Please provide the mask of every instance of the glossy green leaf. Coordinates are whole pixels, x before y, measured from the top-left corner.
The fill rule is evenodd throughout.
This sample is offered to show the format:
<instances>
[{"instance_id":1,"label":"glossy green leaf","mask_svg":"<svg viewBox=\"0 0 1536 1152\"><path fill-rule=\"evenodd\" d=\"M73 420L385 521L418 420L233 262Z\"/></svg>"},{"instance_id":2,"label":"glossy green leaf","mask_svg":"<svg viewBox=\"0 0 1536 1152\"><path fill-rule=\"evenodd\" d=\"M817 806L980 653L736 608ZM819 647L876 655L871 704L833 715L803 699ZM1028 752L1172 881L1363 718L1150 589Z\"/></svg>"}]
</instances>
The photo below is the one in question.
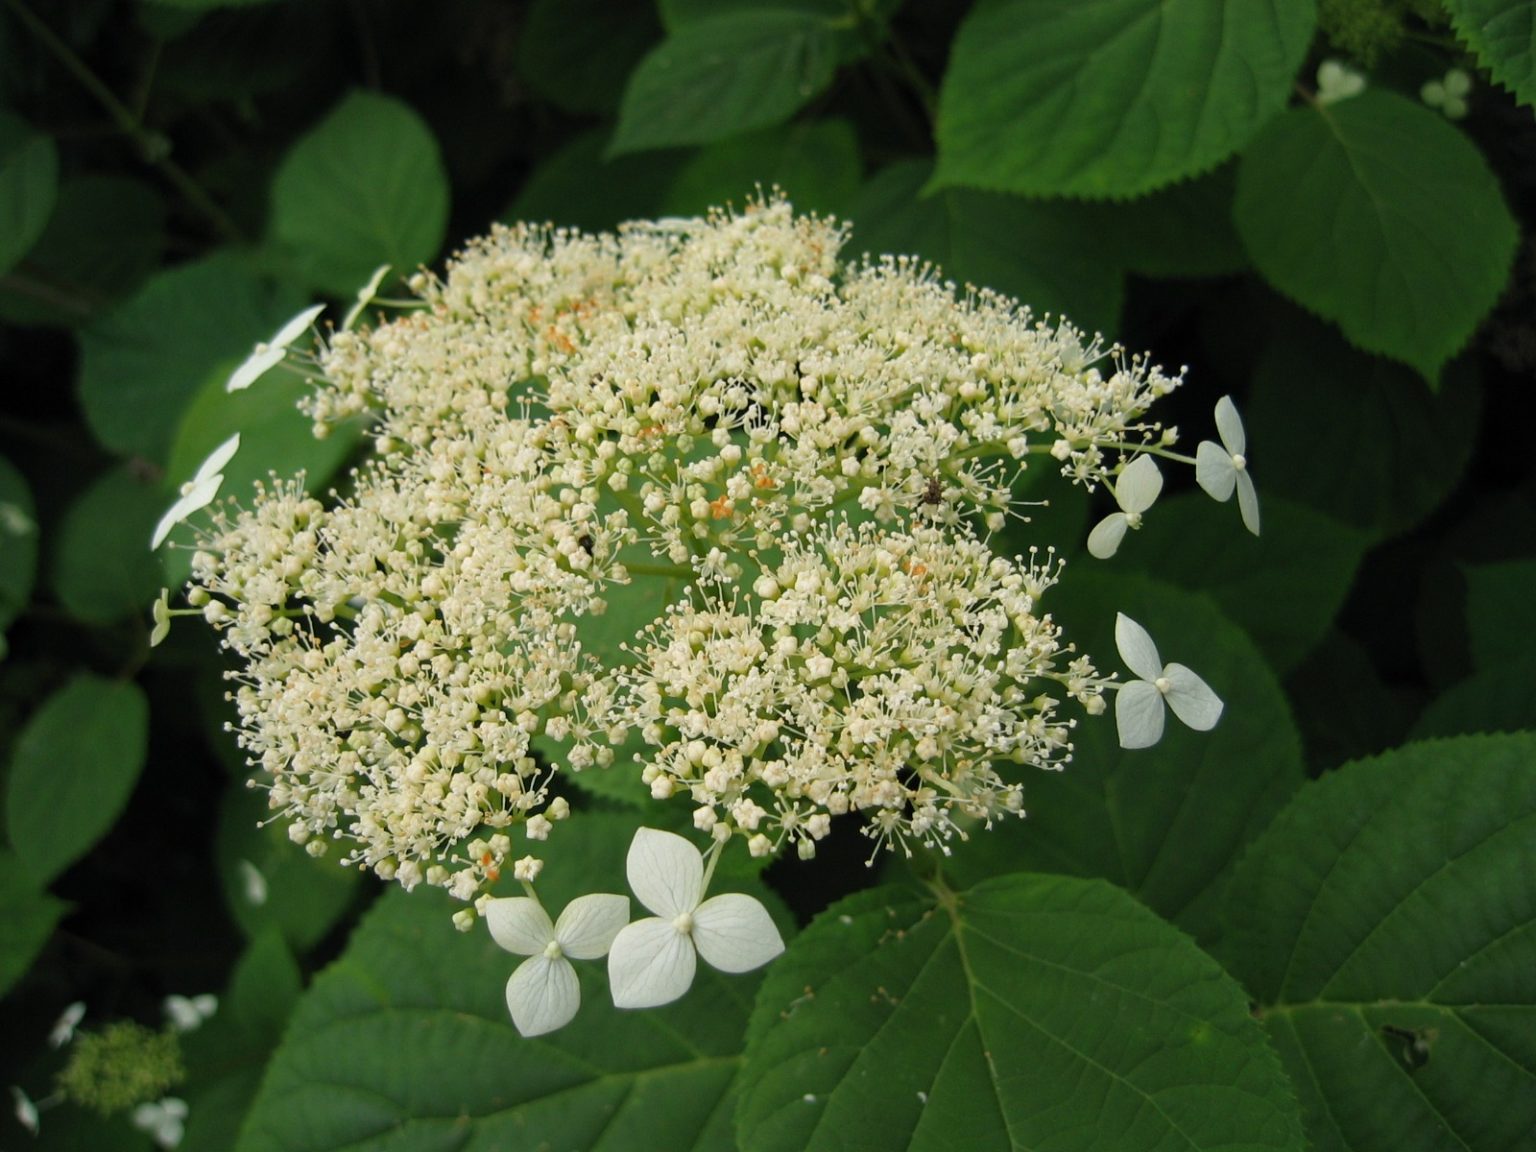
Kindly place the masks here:
<instances>
[{"instance_id":1,"label":"glossy green leaf","mask_svg":"<svg viewBox=\"0 0 1536 1152\"><path fill-rule=\"evenodd\" d=\"M0 111L0 273L7 272L30 251L44 229L54 209L58 188L58 154L52 138L34 130L23 121L8 112Z\"/></svg>"},{"instance_id":2,"label":"glossy green leaf","mask_svg":"<svg viewBox=\"0 0 1536 1152\"><path fill-rule=\"evenodd\" d=\"M1259 440L1253 454L1262 515L1262 536L1255 538L1242 527L1233 501L1222 506L1197 490L1162 500L1147 514L1143 530L1130 535L1110 564L1122 564L1210 596L1232 620L1245 629L1277 672L1284 674L1306 656L1327 631L1343 603L1370 539L1329 517L1267 493L1264 487L1265 448Z\"/></svg>"},{"instance_id":3,"label":"glossy green leaf","mask_svg":"<svg viewBox=\"0 0 1536 1152\"><path fill-rule=\"evenodd\" d=\"M1374 90L1331 105L1297 107L1273 122L1246 152L1239 171L1235 211L1238 228L1255 266L1274 287L1338 326L1356 346L1408 363L1433 384L1443 364L1463 347L1506 284L1518 235L1494 176L1476 147L1438 114L1395 94Z\"/></svg>"},{"instance_id":4,"label":"glossy green leaf","mask_svg":"<svg viewBox=\"0 0 1536 1152\"><path fill-rule=\"evenodd\" d=\"M518 41L518 70L531 89L561 108L572 113L605 114L616 110L628 75L647 50L661 37L662 30L653 6L647 3L613 3L609 0L536 0L529 6Z\"/></svg>"},{"instance_id":5,"label":"glossy green leaf","mask_svg":"<svg viewBox=\"0 0 1536 1152\"><path fill-rule=\"evenodd\" d=\"M157 265L164 242L165 203L153 188L140 181L115 176L85 175L62 183L53 213L27 259L26 275L0 281L0 316L14 323L77 326L85 323L138 287Z\"/></svg>"},{"instance_id":6,"label":"glossy green leaf","mask_svg":"<svg viewBox=\"0 0 1536 1152\"><path fill-rule=\"evenodd\" d=\"M1227 909L1230 965L1260 1003L1259 1014L1291 1071L1316 1152L1429 1152L1447 1148L1495 1152L1528 1146L1536 1127L1536 984L1536 763L1536 735L1470 737L1421 743L1344 767L1305 789L1250 851L1231 887Z\"/></svg>"},{"instance_id":7,"label":"glossy green leaf","mask_svg":"<svg viewBox=\"0 0 1536 1152\"><path fill-rule=\"evenodd\" d=\"M829 85L837 62L832 24L825 16L789 8L765 7L731 12L677 28L642 60L630 77L610 151L615 154L664 147L708 143L783 121Z\"/></svg>"},{"instance_id":8,"label":"glossy green leaf","mask_svg":"<svg viewBox=\"0 0 1536 1152\"><path fill-rule=\"evenodd\" d=\"M34 503L25 478L4 457L0 457L0 544L0 623L0 633L24 609L30 598L36 572L39 534Z\"/></svg>"},{"instance_id":9,"label":"glossy green leaf","mask_svg":"<svg viewBox=\"0 0 1536 1152\"><path fill-rule=\"evenodd\" d=\"M1445 6L1460 37L1472 48L1482 66L1523 104L1536 106L1536 4L1531 0L1445 0Z\"/></svg>"},{"instance_id":10,"label":"glossy green leaf","mask_svg":"<svg viewBox=\"0 0 1536 1152\"><path fill-rule=\"evenodd\" d=\"M214 853L226 909L234 921L253 941L275 928L293 950L303 953L317 944L355 902L365 881L362 872L339 864L340 845L332 845L328 855L315 858L288 838L286 821L274 816L265 803L265 793L236 782L227 790L220 815Z\"/></svg>"},{"instance_id":11,"label":"glossy green leaf","mask_svg":"<svg viewBox=\"0 0 1536 1152\"><path fill-rule=\"evenodd\" d=\"M1123 298L1123 275L1112 254L1100 246L1098 234L1083 206L1065 202L1031 201L1008 195L952 189L921 198L919 194L931 171L925 162L905 162L887 167L865 185L853 213L854 231L849 251L917 255L936 263L946 277L1013 296L1039 313L1059 313L1089 331L1116 331Z\"/></svg>"},{"instance_id":12,"label":"glossy green leaf","mask_svg":"<svg viewBox=\"0 0 1536 1152\"><path fill-rule=\"evenodd\" d=\"M1395 535L1422 521L1451 495L1472 458L1482 407L1481 380L1470 364L1459 362L1447 368L1439 392L1431 392L1410 370L1350 348L1337 334L1308 320L1285 325L1260 353L1243 413L1251 438L1263 444L1261 490L1301 502L1377 538Z\"/></svg>"},{"instance_id":13,"label":"glossy green leaf","mask_svg":"<svg viewBox=\"0 0 1536 1152\"><path fill-rule=\"evenodd\" d=\"M1070 567L1061 583L1041 601L1079 650L1092 656L1101 673L1126 676L1113 639L1115 614L1121 610L1150 630L1164 660L1190 665L1223 699L1226 709L1214 731L1194 733L1170 717L1162 739L1153 748L1130 751L1118 747L1112 699L1104 716L1081 718L1073 735L1073 760L1060 772L1030 772L1023 777L1027 817L976 830L941 868L960 887L1020 869L1108 879L1204 942L1217 934L1216 914L1237 858L1305 779L1300 745L1283 692L1251 641L1200 596L1134 577L1107 573L1086 557Z\"/></svg>"},{"instance_id":14,"label":"glossy green leaf","mask_svg":"<svg viewBox=\"0 0 1536 1152\"><path fill-rule=\"evenodd\" d=\"M463 1148L647 1148L707 1152L730 1147L731 1095L756 976L722 976L702 964L691 992L679 1003L657 1010L622 1013L610 1007L603 964L578 961L583 1006L570 1026L537 1040L519 1038L507 1015L503 988L520 959L498 948L480 924L469 934L456 933L448 918L458 906L436 890L392 891L366 917L341 958L321 975L301 1001L243 1130L236 1152L358 1152ZM557 829L539 853L548 863L538 883L541 898L555 911L581 892L625 890L623 861L637 820L608 813L582 812Z\"/></svg>"},{"instance_id":15,"label":"glossy green leaf","mask_svg":"<svg viewBox=\"0 0 1536 1152\"><path fill-rule=\"evenodd\" d=\"M169 501L159 485L147 481L141 470L125 465L101 476L72 503L61 524L52 569L53 589L61 605L76 619L93 624L105 624L136 614L142 615L162 584L161 564L147 547L155 526Z\"/></svg>"},{"instance_id":16,"label":"glossy green leaf","mask_svg":"<svg viewBox=\"0 0 1536 1152\"><path fill-rule=\"evenodd\" d=\"M1107 1139L1115 1149L1221 1149L1226 1152L1305 1148L1290 1086L1248 1010L1245 993L1190 941L1125 894L1102 882L1018 873L987 882L959 895L886 888L863 892L834 905L802 933L773 967L759 992L736 1120L742 1152L812 1152L853 1147L888 1150L1087 1148Z\"/></svg>"},{"instance_id":17,"label":"glossy green leaf","mask_svg":"<svg viewBox=\"0 0 1536 1152\"><path fill-rule=\"evenodd\" d=\"M410 107L394 98L355 90L291 148L278 171L272 189L271 238L312 286L340 297L351 297L381 263L405 271L435 259L444 241L449 205L448 178L432 131Z\"/></svg>"},{"instance_id":18,"label":"glossy green leaf","mask_svg":"<svg viewBox=\"0 0 1536 1152\"><path fill-rule=\"evenodd\" d=\"M663 200L684 159L681 151L605 158L607 130L595 130L578 136L538 165L501 217L504 221L548 222L593 231L611 230L624 221L658 216Z\"/></svg>"},{"instance_id":19,"label":"glossy green leaf","mask_svg":"<svg viewBox=\"0 0 1536 1152\"><path fill-rule=\"evenodd\" d=\"M5 996L27 971L52 934L56 924L69 907L64 902L39 890L35 880L11 852L0 851L0 923L5 923L5 931L0 936L0 997Z\"/></svg>"},{"instance_id":20,"label":"glossy green leaf","mask_svg":"<svg viewBox=\"0 0 1536 1152\"><path fill-rule=\"evenodd\" d=\"M131 681L111 681L83 672L49 697L27 722L14 747L6 795L7 838L30 875L40 883L47 883L82 856L113 826L128 800L146 760L148 745L148 704L142 691Z\"/></svg>"},{"instance_id":21,"label":"glossy green leaf","mask_svg":"<svg viewBox=\"0 0 1536 1152\"><path fill-rule=\"evenodd\" d=\"M935 182L1030 194L1122 198L1135 196L1211 169L1245 145L1262 123L1284 107L1316 22L1312 0L1273 5L1236 0L1107 0L1087 6L1075 0L982 0L966 18L957 35L941 93L937 130L939 158Z\"/></svg>"},{"instance_id":22,"label":"glossy green leaf","mask_svg":"<svg viewBox=\"0 0 1536 1152\"><path fill-rule=\"evenodd\" d=\"M1467 611L1472 660L1478 671L1490 670L1516 661L1530 652L1530 638L1536 631L1536 558L1463 566L1468 592Z\"/></svg>"},{"instance_id":23,"label":"glossy green leaf","mask_svg":"<svg viewBox=\"0 0 1536 1152\"><path fill-rule=\"evenodd\" d=\"M682 165L663 200L662 213L668 215L703 215L709 208L731 203L740 206L759 192L781 187L798 211L842 216L849 211L858 193L862 171L857 137L851 124L833 118L772 128L710 146Z\"/></svg>"},{"instance_id":24,"label":"glossy green leaf","mask_svg":"<svg viewBox=\"0 0 1536 1152\"><path fill-rule=\"evenodd\" d=\"M98 440L113 452L165 462L185 407L219 368L239 363L257 341L268 338L297 308L290 293L272 293L234 254L222 253L159 273L126 302L82 332L79 389L86 420Z\"/></svg>"}]
</instances>

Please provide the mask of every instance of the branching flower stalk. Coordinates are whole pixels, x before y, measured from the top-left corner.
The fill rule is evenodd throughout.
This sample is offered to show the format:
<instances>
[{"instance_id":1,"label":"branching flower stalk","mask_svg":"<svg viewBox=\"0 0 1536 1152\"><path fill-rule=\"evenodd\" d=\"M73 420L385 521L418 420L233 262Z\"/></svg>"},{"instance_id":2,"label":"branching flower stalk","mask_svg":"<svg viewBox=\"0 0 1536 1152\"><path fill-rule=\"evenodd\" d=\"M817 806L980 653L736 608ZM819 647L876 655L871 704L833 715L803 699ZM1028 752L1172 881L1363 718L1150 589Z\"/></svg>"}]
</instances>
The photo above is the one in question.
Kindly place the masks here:
<instances>
[{"instance_id":1,"label":"branching flower stalk","mask_svg":"<svg viewBox=\"0 0 1536 1152\"><path fill-rule=\"evenodd\" d=\"M348 325L318 343L307 410L321 436L345 421L368 421L373 449L339 489L319 499L297 478L273 479L242 500L227 498L198 527L188 597L235 655L239 738L294 839L318 855L339 840L346 861L411 888L425 881L480 907L512 856L520 881L538 876L537 846L570 811L555 782L578 773L633 773L656 801L685 805L712 855L739 841L755 856L793 849L806 858L846 812L878 845L947 847L969 827L1021 814L1028 770L1063 767L1078 715L1099 715L1116 679L1100 674L1042 607L1064 567L1048 542L1011 556L995 547L1008 518L1028 515L1014 488L1025 470L1046 467L1091 490L1171 452L1177 436L1146 414L1181 378L988 291L957 291L928 266L903 258L841 263L844 228L768 199L737 213L632 224L600 237L533 226L497 229L459 254L441 279L422 271L408 281L418 304L372 327ZM1214 459L1228 496L1241 445ZM235 375L243 388L260 374L249 363ZM1134 527L1152 498L1134 498ZM276 339L253 356L272 364Z\"/></svg>"}]
</instances>

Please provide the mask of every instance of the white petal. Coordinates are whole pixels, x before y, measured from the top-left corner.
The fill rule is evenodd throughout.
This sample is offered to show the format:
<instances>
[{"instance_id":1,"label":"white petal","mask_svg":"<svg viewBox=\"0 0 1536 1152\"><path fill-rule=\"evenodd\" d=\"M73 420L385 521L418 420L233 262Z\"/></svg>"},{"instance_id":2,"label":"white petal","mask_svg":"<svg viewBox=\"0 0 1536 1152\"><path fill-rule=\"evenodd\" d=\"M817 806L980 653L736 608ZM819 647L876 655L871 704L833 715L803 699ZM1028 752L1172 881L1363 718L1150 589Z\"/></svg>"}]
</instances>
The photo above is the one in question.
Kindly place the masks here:
<instances>
[{"instance_id":1,"label":"white petal","mask_svg":"<svg viewBox=\"0 0 1536 1152\"><path fill-rule=\"evenodd\" d=\"M152 552L161 545L174 527L193 513L208 505L216 496L223 479L222 475L216 475L199 480L171 506L157 524L150 546Z\"/></svg>"},{"instance_id":2,"label":"white petal","mask_svg":"<svg viewBox=\"0 0 1536 1152\"><path fill-rule=\"evenodd\" d=\"M13 1100L13 1112L18 1122L34 1136L38 1134L40 1126L40 1119L38 1110L34 1102L17 1085L11 1085L10 1090Z\"/></svg>"},{"instance_id":3,"label":"white petal","mask_svg":"<svg viewBox=\"0 0 1536 1152\"><path fill-rule=\"evenodd\" d=\"M1223 702L1199 676L1183 664L1170 663L1163 674L1170 683L1165 698L1168 705L1179 719L1190 728L1199 731L1207 731L1215 726L1223 710Z\"/></svg>"},{"instance_id":4,"label":"white petal","mask_svg":"<svg viewBox=\"0 0 1536 1152\"><path fill-rule=\"evenodd\" d=\"M700 956L713 967L726 973L743 973L762 966L784 951L782 938L761 902L745 894L727 893L706 900L693 915L693 939Z\"/></svg>"},{"instance_id":5,"label":"white petal","mask_svg":"<svg viewBox=\"0 0 1536 1152\"><path fill-rule=\"evenodd\" d=\"M691 939L678 931L668 919L648 918L631 923L619 932L608 954L608 967L613 1003L620 1008L647 1008L669 1003L681 997L691 985L696 966L696 951Z\"/></svg>"},{"instance_id":6,"label":"white petal","mask_svg":"<svg viewBox=\"0 0 1536 1152\"><path fill-rule=\"evenodd\" d=\"M349 310L342 323L342 330L350 330L364 310L374 299L384 278L391 269L391 265L383 264L376 269L368 282L357 294L355 303Z\"/></svg>"},{"instance_id":7,"label":"white petal","mask_svg":"<svg viewBox=\"0 0 1536 1152\"><path fill-rule=\"evenodd\" d=\"M532 956L541 953L550 942L556 940L555 929L547 913L536 899L526 897L511 897L488 901L484 915L493 939L503 948L518 955Z\"/></svg>"},{"instance_id":8,"label":"white petal","mask_svg":"<svg viewBox=\"0 0 1536 1152\"><path fill-rule=\"evenodd\" d=\"M1129 513L1141 513L1150 508L1160 494L1163 484L1163 478L1154 460L1150 456L1140 455L1122 471L1115 484L1115 498L1121 509Z\"/></svg>"},{"instance_id":9,"label":"white petal","mask_svg":"<svg viewBox=\"0 0 1536 1152\"><path fill-rule=\"evenodd\" d=\"M1091 555L1102 560L1111 558L1116 552L1127 531L1128 523L1123 512L1114 512L1107 516L1097 524L1088 537L1087 546Z\"/></svg>"},{"instance_id":10,"label":"white petal","mask_svg":"<svg viewBox=\"0 0 1536 1152\"><path fill-rule=\"evenodd\" d=\"M319 304L303 310L283 325L269 342L269 346L284 349L307 330L318 316L325 310L325 304Z\"/></svg>"},{"instance_id":11,"label":"white petal","mask_svg":"<svg viewBox=\"0 0 1536 1152\"><path fill-rule=\"evenodd\" d=\"M1225 449L1211 441L1201 441L1196 450L1196 479L1200 487L1215 500L1225 502L1231 497L1238 474L1231 456Z\"/></svg>"},{"instance_id":12,"label":"white petal","mask_svg":"<svg viewBox=\"0 0 1536 1152\"><path fill-rule=\"evenodd\" d=\"M152 607L152 617L154 625L149 638L149 646L153 649L165 640L168 635L171 625L171 619L168 598L168 589L162 588L160 595Z\"/></svg>"},{"instance_id":13,"label":"white petal","mask_svg":"<svg viewBox=\"0 0 1536 1152\"><path fill-rule=\"evenodd\" d=\"M76 1028L86 1014L86 1006L84 1002L76 1001L67 1006L54 1024L49 1034L48 1043L52 1048L59 1048L71 1041Z\"/></svg>"},{"instance_id":14,"label":"white petal","mask_svg":"<svg viewBox=\"0 0 1536 1152\"><path fill-rule=\"evenodd\" d=\"M1116 719L1120 745L1127 749L1150 747L1160 739L1164 725L1164 704L1162 695L1155 685L1142 680L1125 683L1116 694Z\"/></svg>"},{"instance_id":15,"label":"white petal","mask_svg":"<svg viewBox=\"0 0 1536 1152\"><path fill-rule=\"evenodd\" d=\"M199 467L192 480L193 485L222 473L225 467L238 451L241 438L237 432L214 449Z\"/></svg>"},{"instance_id":16,"label":"white petal","mask_svg":"<svg viewBox=\"0 0 1536 1152\"><path fill-rule=\"evenodd\" d=\"M702 857L698 849L680 835L648 828L640 828L636 832L627 856L627 877L635 894L646 908L669 921L682 913L692 913L702 897L703 875Z\"/></svg>"},{"instance_id":17,"label":"white petal","mask_svg":"<svg viewBox=\"0 0 1536 1152\"><path fill-rule=\"evenodd\" d=\"M258 344L247 359L232 373L225 385L226 392L231 393L246 389L285 358L287 349L266 344Z\"/></svg>"},{"instance_id":18,"label":"white petal","mask_svg":"<svg viewBox=\"0 0 1536 1152\"><path fill-rule=\"evenodd\" d=\"M1117 613L1115 633L1117 648L1126 666L1139 678L1151 682L1162 676L1162 664L1154 643L1148 632L1138 623L1123 613Z\"/></svg>"},{"instance_id":19,"label":"white petal","mask_svg":"<svg viewBox=\"0 0 1536 1152\"><path fill-rule=\"evenodd\" d=\"M1246 442L1243 424L1235 406L1229 396L1223 396L1217 403L1215 409L1215 421L1220 439L1230 455L1243 455L1246 451Z\"/></svg>"},{"instance_id":20,"label":"white petal","mask_svg":"<svg viewBox=\"0 0 1536 1152\"><path fill-rule=\"evenodd\" d=\"M1236 473L1236 482L1239 506L1243 523L1248 530L1257 537L1260 533L1260 518L1257 494L1251 475L1246 470Z\"/></svg>"},{"instance_id":21,"label":"white petal","mask_svg":"<svg viewBox=\"0 0 1536 1152\"><path fill-rule=\"evenodd\" d=\"M506 1001L515 1027L523 1037L539 1036L561 1028L573 1018L579 1006L580 997L579 982L571 963L563 957L552 959L541 954L522 962L509 979L506 988Z\"/></svg>"},{"instance_id":22,"label":"white petal","mask_svg":"<svg viewBox=\"0 0 1536 1152\"><path fill-rule=\"evenodd\" d=\"M554 934L564 954L577 959L596 959L606 955L616 935L629 921L629 901L627 897L613 894L589 894L571 901L562 912L554 928Z\"/></svg>"}]
</instances>

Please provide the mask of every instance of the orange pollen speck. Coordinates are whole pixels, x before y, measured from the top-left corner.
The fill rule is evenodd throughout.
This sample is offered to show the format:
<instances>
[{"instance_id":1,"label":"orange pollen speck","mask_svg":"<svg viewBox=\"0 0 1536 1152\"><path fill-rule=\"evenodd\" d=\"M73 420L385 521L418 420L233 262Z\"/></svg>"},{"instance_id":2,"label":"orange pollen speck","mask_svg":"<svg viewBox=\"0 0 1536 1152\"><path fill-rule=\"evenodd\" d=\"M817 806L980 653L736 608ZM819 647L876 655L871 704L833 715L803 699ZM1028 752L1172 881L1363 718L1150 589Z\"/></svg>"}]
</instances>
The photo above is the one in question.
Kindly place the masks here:
<instances>
[{"instance_id":1,"label":"orange pollen speck","mask_svg":"<svg viewBox=\"0 0 1536 1152\"><path fill-rule=\"evenodd\" d=\"M724 519L731 515L733 508L733 503L726 495L722 495L709 504L712 517L716 519Z\"/></svg>"}]
</instances>

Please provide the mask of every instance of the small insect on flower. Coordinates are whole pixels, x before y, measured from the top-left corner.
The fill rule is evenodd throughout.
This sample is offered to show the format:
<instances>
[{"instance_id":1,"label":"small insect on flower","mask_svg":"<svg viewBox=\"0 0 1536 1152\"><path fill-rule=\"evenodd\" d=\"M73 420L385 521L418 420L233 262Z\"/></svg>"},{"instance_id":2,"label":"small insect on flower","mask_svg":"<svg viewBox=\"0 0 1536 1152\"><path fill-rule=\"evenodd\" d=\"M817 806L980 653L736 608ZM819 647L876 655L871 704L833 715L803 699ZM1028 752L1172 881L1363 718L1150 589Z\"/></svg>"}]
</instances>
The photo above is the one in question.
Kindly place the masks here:
<instances>
[{"instance_id":1,"label":"small insect on flower","mask_svg":"<svg viewBox=\"0 0 1536 1152\"><path fill-rule=\"evenodd\" d=\"M204 460L191 480L181 486L179 498L167 511L157 525L151 541L151 551L159 548L174 527L185 520L193 513L213 502L224 479L222 470L239 450L241 434L237 433L220 445Z\"/></svg>"}]
</instances>

